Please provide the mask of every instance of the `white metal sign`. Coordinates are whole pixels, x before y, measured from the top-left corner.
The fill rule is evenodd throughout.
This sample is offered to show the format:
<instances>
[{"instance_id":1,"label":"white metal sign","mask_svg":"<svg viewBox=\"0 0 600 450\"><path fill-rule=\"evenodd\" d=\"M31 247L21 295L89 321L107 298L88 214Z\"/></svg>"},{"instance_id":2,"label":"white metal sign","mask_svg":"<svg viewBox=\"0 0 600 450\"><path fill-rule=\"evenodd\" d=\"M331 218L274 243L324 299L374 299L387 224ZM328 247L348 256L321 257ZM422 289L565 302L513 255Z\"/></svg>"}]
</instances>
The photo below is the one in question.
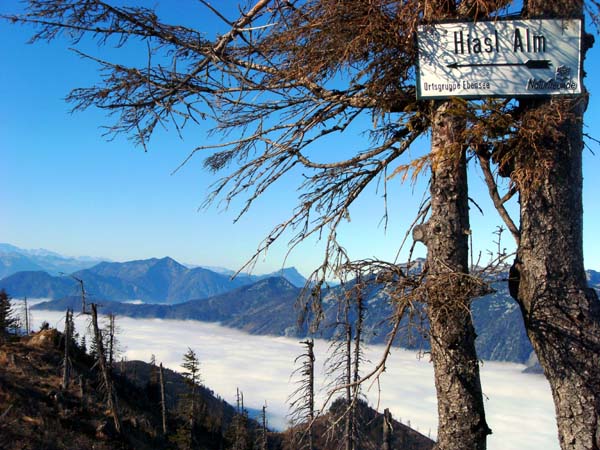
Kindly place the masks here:
<instances>
[{"instance_id":1,"label":"white metal sign","mask_svg":"<svg viewBox=\"0 0 600 450\"><path fill-rule=\"evenodd\" d=\"M417 33L419 56L417 98L446 98L455 96L475 98L488 97L511 97L545 95L581 94L581 20L499 20L482 22L445 23L420 26Z\"/></svg>"}]
</instances>

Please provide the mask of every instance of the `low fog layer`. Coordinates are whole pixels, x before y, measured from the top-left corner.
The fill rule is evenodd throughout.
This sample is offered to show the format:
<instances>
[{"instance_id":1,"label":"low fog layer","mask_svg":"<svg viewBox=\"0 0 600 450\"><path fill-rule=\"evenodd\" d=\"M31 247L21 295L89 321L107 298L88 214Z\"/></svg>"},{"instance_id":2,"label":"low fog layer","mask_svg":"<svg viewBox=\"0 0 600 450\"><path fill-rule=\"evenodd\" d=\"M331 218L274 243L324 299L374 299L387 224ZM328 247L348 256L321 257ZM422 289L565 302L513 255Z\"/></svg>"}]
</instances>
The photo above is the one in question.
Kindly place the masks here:
<instances>
[{"instance_id":1,"label":"low fog layer","mask_svg":"<svg viewBox=\"0 0 600 450\"><path fill-rule=\"evenodd\" d=\"M279 429L285 428L288 411L286 400L293 389L293 380L290 375L294 368L294 360L302 349L297 339L249 335L239 331L204 322L117 317L122 355L125 359L150 361L151 355L170 369L179 370L183 355L189 347L195 350L200 360L203 383L234 405L236 388L243 390L246 407L260 409L266 400L268 406L269 426ZM541 376L520 373L525 366L506 363L484 362L482 369L482 384L485 397L488 422L493 431L487 447L491 450L518 450L559 449L552 401L548 382ZM427 355L421 358L413 351L394 349L388 361L386 371L380 379L380 385L367 383L365 390L370 404L381 411L387 407L396 418L427 435L435 436L437 425L436 402L432 366ZM36 330L44 319L62 331L65 314L53 311L36 310L33 314L33 326ZM315 346L318 387L323 385L323 363L327 355L328 342L317 341ZM380 346L369 346L365 356L373 363L379 361L384 348ZM81 334L88 330L89 316L76 316L76 331ZM372 366L365 364L363 374ZM321 400L327 395L321 391Z\"/></svg>"}]
</instances>

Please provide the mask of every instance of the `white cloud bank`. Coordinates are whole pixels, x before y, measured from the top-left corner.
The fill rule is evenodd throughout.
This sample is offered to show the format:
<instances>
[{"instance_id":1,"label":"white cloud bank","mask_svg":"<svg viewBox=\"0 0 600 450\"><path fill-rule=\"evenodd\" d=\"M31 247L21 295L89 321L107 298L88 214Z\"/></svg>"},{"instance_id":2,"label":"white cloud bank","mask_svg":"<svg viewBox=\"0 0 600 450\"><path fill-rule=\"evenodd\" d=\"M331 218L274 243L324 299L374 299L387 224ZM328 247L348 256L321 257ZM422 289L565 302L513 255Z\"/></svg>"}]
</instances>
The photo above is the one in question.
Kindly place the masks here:
<instances>
[{"instance_id":1,"label":"white cloud bank","mask_svg":"<svg viewBox=\"0 0 600 450\"><path fill-rule=\"evenodd\" d=\"M287 410L286 400L293 389L293 383L290 379L294 360L301 351L301 347L296 339L265 336L254 336L218 325L193 321L181 321L119 317L116 321L122 332L119 338L124 349L124 356L130 360L138 359L149 361L152 354L167 367L178 371L187 346L193 348L199 356L204 384L233 404L237 387L243 390L246 406L258 409L267 401L270 425L279 428L285 427ZM488 450L559 450L552 399L547 381L541 376L520 373L525 366L515 364L484 362L481 375L488 423L493 432L488 441ZM432 366L426 357L419 360L415 352L395 349L388 362L386 371L381 378L380 410L388 407L394 416L425 434L435 435L437 426L436 401ZM44 319L59 329L63 329L64 313L38 310L34 312L35 330ZM328 345L325 341L318 341L315 347L317 366L321 372L318 379L322 381L322 367ZM379 345L367 348L367 357L372 361L379 361L382 349ZM81 333L85 330L88 317L79 315L76 319L77 332ZM367 395L371 404L376 405L379 399L376 384Z\"/></svg>"}]
</instances>

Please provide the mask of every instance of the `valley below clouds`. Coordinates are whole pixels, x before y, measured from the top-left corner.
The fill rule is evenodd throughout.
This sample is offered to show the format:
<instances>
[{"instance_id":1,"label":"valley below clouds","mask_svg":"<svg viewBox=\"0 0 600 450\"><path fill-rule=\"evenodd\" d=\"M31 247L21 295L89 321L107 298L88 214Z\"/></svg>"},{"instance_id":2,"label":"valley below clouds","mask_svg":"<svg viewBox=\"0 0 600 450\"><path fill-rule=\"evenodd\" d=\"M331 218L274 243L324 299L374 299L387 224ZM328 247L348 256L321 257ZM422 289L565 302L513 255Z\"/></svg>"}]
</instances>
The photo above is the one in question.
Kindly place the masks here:
<instances>
[{"instance_id":1,"label":"valley below clouds","mask_svg":"<svg viewBox=\"0 0 600 450\"><path fill-rule=\"evenodd\" d=\"M117 317L122 356L128 360L150 361L152 354L168 368L179 371L183 355L189 346L196 352L200 360L203 383L231 404L235 404L236 387L243 391L246 407L259 410L266 401L270 427L281 429L286 428L288 411L287 398L294 389L294 380L291 376L296 358L302 349L298 339L251 335L215 324L201 322ZM488 424L493 431L488 441L488 450L559 450L552 398L548 384L543 376L521 373L525 365L483 361L481 374ZM370 404L380 410L388 407L395 418L434 438L437 426L436 400L432 365L427 354L420 356L417 352L394 348L379 383L366 383L364 390ZM327 341L317 340L315 344L317 383L321 401L326 397L323 366L329 345ZM34 330L45 320L52 326L62 330L64 323L64 313L37 309L34 314ZM382 357L383 345L366 346L366 359L371 361L363 366L362 374L366 373ZM75 314L77 333L88 333L89 317Z\"/></svg>"}]
</instances>

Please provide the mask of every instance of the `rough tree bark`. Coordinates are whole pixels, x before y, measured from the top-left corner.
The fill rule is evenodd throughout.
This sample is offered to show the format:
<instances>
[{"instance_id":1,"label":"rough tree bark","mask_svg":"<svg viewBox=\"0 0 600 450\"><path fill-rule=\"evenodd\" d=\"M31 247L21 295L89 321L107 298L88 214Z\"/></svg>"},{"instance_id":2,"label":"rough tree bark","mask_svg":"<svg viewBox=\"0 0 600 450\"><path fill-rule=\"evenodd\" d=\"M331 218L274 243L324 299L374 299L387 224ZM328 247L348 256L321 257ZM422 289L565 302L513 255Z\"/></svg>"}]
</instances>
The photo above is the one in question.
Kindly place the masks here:
<instances>
[{"instance_id":1,"label":"rough tree bark","mask_svg":"<svg viewBox=\"0 0 600 450\"><path fill-rule=\"evenodd\" d=\"M479 372L479 364L475 347L475 333L470 312L470 303L473 296L471 279L468 275L468 238L470 231L469 216L466 153L464 142L466 121L463 109L449 100L433 104L431 127L431 146L430 215L427 223L415 228L413 236L415 240L423 242L427 248L427 313L430 326L430 340L438 406L438 432L436 450L486 450L487 435L492 434L486 422ZM461 14L469 14L468 9L458 12L456 2L452 0L438 0L427 3L424 12L425 21L457 18ZM461 2L460 7L469 6L470 2Z\"/></svg>"},{"instance_id":2,"label":"rough tree bark","mask_svg":"<svg viewBox=\"0 0 600 450\"><path fill-rule=\"evenodd\" d=\"M438 439L436 448L443 450L486 449L486 436L491 433L486 421L479 375L479 367L475 347L475 333L470 313L471 283L468 273L468 244L469 222L466 160L464 147L461 143L465 121L455 110L456 106L449 101L436 105L432 125L432 174L430 184L431 201L429 221L416 229L413 236L427 246L427 311L430 324L430 340L438 403Z\"/></svg>"},{"instance_id":3,"label":"rough tree bark","mask_svg":"<svg viewBox=\"0 0 600 450\"><path fill-rule=\"evenodd\" d=\"M519 186L521 239L516 261L512 269L511 293L520 304L527 332L550 384L555 404L560 443L562 450L600 450L600 305L595 290L588 288L583 263L582 214L582 186L583 114L586 108L587 98L564 98L525 103L524 124L540 119L540 111L549 111L553 108L558 127L554 136L543 136L527 148L516 151L513 176ZM570 1L550 2L539 0L529 0L526 13L531 16L551 18L583 17L583 1ZM527 179L519 178L527 173Z\"/></svg>"}]
</instances>

